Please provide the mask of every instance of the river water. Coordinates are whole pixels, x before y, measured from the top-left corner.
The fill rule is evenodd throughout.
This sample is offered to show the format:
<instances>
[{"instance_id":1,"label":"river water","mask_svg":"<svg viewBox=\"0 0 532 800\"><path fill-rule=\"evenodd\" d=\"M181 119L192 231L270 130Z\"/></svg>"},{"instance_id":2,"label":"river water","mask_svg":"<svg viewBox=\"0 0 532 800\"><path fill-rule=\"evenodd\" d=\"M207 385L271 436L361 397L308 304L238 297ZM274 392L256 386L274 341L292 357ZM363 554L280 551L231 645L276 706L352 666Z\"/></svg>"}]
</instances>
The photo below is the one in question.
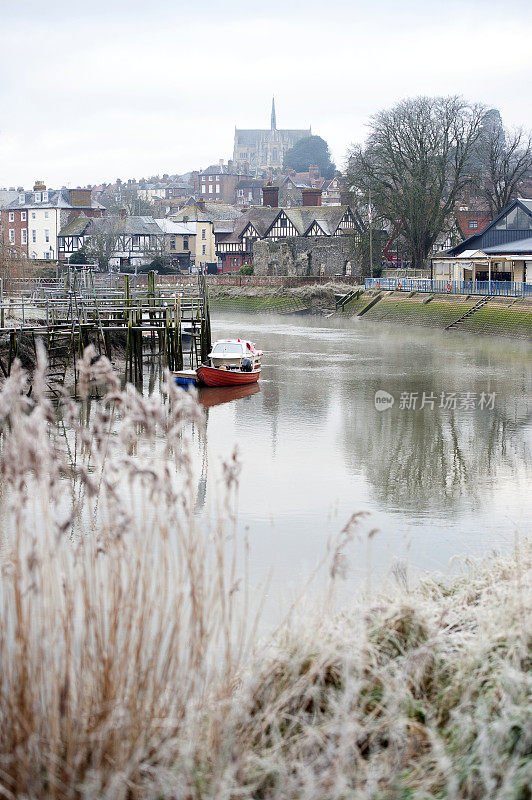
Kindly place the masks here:
<instances>
[{"instance_id":1,"label":"river water","mask_svg":"<svg viewBox=\"0 0 532 800\"><path fill-rule=\"evenodd\" d=\"M239 525L250 532L252 582L271 574L271 587L287 586L308 574L325 553L328 540L338 534L354 512L367 512L350 547L349 574L354 581L385 574L399 562L410 571L450 571L454 557L482 556L510 550L517 536L527 535L532 528L532 354L529 344L418 329L378 326L362 321L290 316L259 316L215 312L212 320L213 338L251 338L264 353L262 377L253 394L225 402L220 390L208 390L201 396L207 407L207 430L202 445L198 500L199 513L212 515L220 462L237 442L243 467L240 486ZM383 399L376 408L376 392Z\"/></svg>"}]
</instances>

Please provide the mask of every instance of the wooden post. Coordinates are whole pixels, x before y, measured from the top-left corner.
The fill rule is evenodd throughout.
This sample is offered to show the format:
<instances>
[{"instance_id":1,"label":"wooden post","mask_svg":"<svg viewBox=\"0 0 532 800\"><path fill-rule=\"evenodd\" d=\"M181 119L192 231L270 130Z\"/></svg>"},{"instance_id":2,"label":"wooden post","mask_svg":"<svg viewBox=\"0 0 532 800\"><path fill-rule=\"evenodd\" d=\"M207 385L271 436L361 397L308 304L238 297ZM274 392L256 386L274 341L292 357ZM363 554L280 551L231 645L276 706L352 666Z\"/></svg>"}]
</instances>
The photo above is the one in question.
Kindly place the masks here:
<instances>
[{"instance_id":1,"label":"wooden post","mask_svg":"<svg viewBox=\"0 0 532 800\"><path fill-rule=\"evenodd\" d=\"M129 275L126 274L124 277L124 292L126 309L129 307L130 303L130 282Z\"/></svg>"},{"instance_id":2,"label":"wooden post","mask_svg":"<svg viewBox=\"0 0 532 800\"><path fill-rule=\"evenodd\" d=\"M8 360L8 375L10 375L13 356L14 342L14 332L10 331L9 351Z\"/></svg>"},{"instance_id":3,"label":"wooden post","mask_svg":"<svg viewBox=\"0 0 532 800\"><path fill-rule=\"evenodd\" d=\"M126 372L125 376L126 382L128 379L128 371L131 379L132 371L130 364L131 363L132 335L131 314L129 314L127 329L126 348Z\"/></svg>"},{"instance_id":4,"label":"wooden post","mask_svg":"<svg viewBox=\"0 0 532 800\"><path fill-rule=\"evenodd\" d=\"M182 341L181 318L181 308L180 299L178 296L177 305L177 349L176 370L183 370L183 356Z\"/></svg>"}]
</instances>

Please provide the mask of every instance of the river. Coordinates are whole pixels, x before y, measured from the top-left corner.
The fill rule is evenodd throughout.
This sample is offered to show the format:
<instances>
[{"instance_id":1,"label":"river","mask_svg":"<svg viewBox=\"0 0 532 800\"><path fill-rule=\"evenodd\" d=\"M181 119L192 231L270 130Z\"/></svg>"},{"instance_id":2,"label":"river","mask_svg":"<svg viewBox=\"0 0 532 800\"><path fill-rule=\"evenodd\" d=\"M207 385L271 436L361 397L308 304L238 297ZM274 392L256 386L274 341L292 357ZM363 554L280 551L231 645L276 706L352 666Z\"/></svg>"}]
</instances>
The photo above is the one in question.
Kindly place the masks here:
<instances>
[{"instance_id":1,"label":"river","mask_svg":"<svg viewBox=\"0 0 532 800\"><path fill-rule=\"evenodd\" d=\"M383 575L399 563L410 572L451 570L454 557L477 557L510 550L517 537L526 535L532 528L532 353L526 343L372 324L361 321L289 316L261 316L214 312L212 321L213 338L250 338L264 351L262 376L255 394L216 405L220 393L206 393L207 432L202 446L198 501L200 513L212 513L221 458L237 443L243 467L240 486L239 525L248 530L251 543L251 578L256 581L271 573L271 586L289 586L308 574L326 551L327 541L339 533L354 512L366 512L350 550L349 574L354 580ZM376 392L382 402L376 407Z\"/></svg>"}]
</instances>

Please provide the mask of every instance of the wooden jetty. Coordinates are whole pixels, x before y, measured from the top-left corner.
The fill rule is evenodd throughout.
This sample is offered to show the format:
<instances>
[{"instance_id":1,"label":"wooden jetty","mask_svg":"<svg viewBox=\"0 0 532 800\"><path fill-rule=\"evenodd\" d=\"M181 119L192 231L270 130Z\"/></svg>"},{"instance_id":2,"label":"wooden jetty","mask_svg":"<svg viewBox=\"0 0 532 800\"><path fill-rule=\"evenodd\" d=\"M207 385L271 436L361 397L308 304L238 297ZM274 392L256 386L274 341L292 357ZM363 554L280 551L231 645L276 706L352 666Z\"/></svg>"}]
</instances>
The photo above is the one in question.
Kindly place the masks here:
<instances>
[{"instance_id":1,"label":"wooden jetty","mask_svg":"<svg viewBox=\"0 0 532 800\"><path fill-rule=\"evenodd\" d=\"M7 377L24 338L34 349L39 338L44 344L49 358L49 385L52 392L64 383L69 367L75 367L76 359L82 355L86 345L93 342L99 353L110 357L115 333L124 333L125 345L125 379L137 382L142 380L145 354L158 355L163 365L172 370L195 369L207 356L211 347L211 332L208 296L205 274L197 275L197 284L185 287L176 285L157 285L155 273L149 272L146 286L132 285L132 275L120 275L121 287L106 283L89 269L79 271L71 270L64 279L37 283L29 288L21 289L19 296L11 292L8 298L0 289L0 337L9 337L8 359L0 359L0 368Z\"/></svg>"}]
</instances>

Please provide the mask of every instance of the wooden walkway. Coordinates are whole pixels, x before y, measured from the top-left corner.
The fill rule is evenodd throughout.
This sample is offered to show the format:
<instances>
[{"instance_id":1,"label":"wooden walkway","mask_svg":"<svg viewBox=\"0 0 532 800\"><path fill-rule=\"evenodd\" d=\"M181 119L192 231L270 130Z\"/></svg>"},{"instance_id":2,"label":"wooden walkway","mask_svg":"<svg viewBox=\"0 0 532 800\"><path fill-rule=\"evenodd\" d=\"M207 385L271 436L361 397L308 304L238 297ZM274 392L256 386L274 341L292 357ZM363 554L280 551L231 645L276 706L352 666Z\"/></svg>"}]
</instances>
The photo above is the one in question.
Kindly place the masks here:
<instances>
[{"instance_id":1,"label":"wooden walkway","mask_svg":"<svg viewBox=\"0 0 532 800\"><path fill-rule=\"evenodd\" d=\"M82 281L73 271L67 281L50 281L16 297L0 296L0 337L9 337L7 363L0 358L0 368L7 377L24 339L35 348L37 339L43 341L48 354L50 387L53 391L63 384L69 367L74 367L88 343L93 343L100 353L110 357L116 334L124 333L126 359L126 380L142 381L144 356L146 352L160 356L163 365L172 370L197 367L206 358L211 346L210 314L205 276L200 274L195 287L156 286L155 273L149 273L147 286L132 287L129 275L122 276L123 289L98 285L92 272L84 272Z\"/></svg>"}]
</instances>

